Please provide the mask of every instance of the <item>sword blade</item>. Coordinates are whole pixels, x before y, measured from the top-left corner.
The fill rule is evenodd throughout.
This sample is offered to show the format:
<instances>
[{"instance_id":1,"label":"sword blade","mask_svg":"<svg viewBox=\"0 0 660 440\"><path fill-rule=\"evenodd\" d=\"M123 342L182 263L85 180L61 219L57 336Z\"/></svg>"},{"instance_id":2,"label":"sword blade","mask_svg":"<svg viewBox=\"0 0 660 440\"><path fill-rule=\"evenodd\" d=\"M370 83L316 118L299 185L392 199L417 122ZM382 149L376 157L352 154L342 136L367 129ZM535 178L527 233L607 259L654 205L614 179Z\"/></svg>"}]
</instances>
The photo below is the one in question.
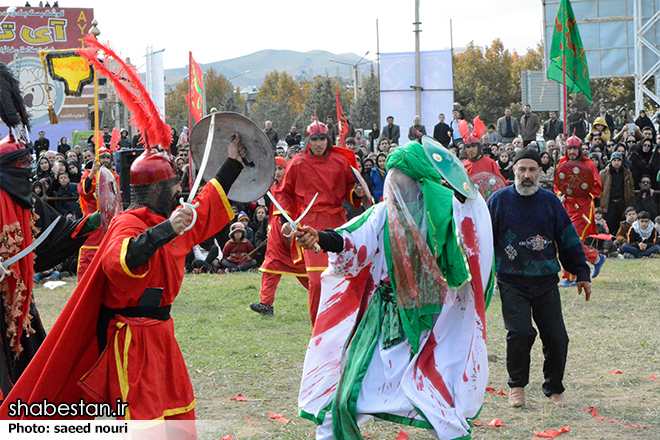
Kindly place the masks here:
<instances>
[{"instance_id":1,"label":"sword blade","mask_svg":"<svg viewBox=\"0 0 660 440\"><path fill-rule=\"evenodd\" d=\"M212 113L212 116L210 122L205 149L203 157L202 162L198 170L196 179L190 192L188 198L188 204L192 203L196 195L197 190L200 184L203 177L204 172L207 165L211 150L213 141L215 124L215 113Z\"/></svg>"},{"instance_id":2,"label":"sword blade","mask_svg":"<svg viewBox=\"0 0 660 440\"><path fill-rule=\"evenodd\" d=\"M33 251L37 247L45 240L55 227L61 218L59 215L48 227L36 240L23 250L6 261L2 262L2 267L7 268L17 261L23 258Z\"/></svg>"},{"instance_id":3,"label":"sword blade","mask_svg":"<svg viewBox=\"0 0 660 440\"><path fill-rule=\"evenodd\" d=\"M317 192L308 206L305 210L301 215L300 217L299 217L295 220L296 224L300 222L305 216L308 212L314 203L319 193Z\"/></svg>"},{"instance_id":4,"label":"sword blade","mask_svg":"<svg viewBox=\"0 0 660 440\"><path fill-rule=\"evenodd\" d=\"M271 191L267 191L267 195L280 212L285 219L291 226L294 230L298 228L297 224L285 211L270 192Z\"/></svg>"}]
</instances>

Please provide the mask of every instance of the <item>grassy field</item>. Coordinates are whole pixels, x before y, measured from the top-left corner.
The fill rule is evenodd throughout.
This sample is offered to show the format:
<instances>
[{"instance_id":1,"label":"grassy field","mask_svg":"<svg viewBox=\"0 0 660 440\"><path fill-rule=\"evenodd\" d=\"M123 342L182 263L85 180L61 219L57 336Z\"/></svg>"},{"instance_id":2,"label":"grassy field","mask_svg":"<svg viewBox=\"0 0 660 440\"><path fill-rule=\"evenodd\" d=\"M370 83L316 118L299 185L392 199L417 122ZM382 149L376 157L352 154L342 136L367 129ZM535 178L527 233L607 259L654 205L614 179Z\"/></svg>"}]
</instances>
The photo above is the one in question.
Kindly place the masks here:
<instances>
[{"instance_id":1,"label":"grassy field","mask_svg":"<svg viewBox=\"0 0 660 440\"><path fill-rule=\"evenodd\" d=\"M649 379L650 374L660 377L660 331L657 324L660 310L660 260L633 260L609 260L593 286L592 300L588 303L572 289L562 289L563 309L571 343L565 380L568 409L555 408L541 392L542 372L541 344L538 338L533 350L530 385L526 389L526 406L522 409L509 408L506 397L487 393L478 421L483 424L499 418L507 427L477 427L473 429L473 439L534 439L533 432L570 426L570 432L559 437L589 440L612 439L660 439L660 381ZM231 434L237 439L312 439L316 426L297 416L297 395L306 346L311 332L308 318L306 292L295 279L284 277L277 294L274 317L265 317L250 311L248 305L259 298L260 274L234 274L230 275L187 275L172 310L177 336L188 365L197 400L200 438L219 439ZM487 313L488 342L490 363L490 387L507 391L505 361L505 336L499 298L496 294ZM44 324L49 329L75 286L69 283L52 291L39 286L34 292ZM370 422L361 428L365 438L393 440L402 428L415 440L432 438L425 431L384 422ZM621 423L609 423L595 418L584 410L594 406L605 419L618 419ZM289 424L276 423L268 418L270 410L291 420ZM239 393L254 400L244 402L232 401ZM643 430L624 423L649 427ZM621 370L624 374L612 374L609 370Z\"/></svg>"}]
</instances>

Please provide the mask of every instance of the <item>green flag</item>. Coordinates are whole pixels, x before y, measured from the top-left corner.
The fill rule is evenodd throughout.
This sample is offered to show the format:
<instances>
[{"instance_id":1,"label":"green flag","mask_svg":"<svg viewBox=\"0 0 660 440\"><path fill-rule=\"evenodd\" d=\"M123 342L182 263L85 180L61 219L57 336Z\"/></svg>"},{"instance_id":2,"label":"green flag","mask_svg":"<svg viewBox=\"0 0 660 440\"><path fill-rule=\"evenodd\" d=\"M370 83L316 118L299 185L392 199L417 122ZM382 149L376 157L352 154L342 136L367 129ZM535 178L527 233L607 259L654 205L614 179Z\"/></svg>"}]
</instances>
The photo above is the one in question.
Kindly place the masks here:
<instances>
[{"instance_id":1,"label":"green flag","mask_svg":"<svg viewBox=\"0 0 660 440\"><path fill-rule=\"evenodd\" d=\"M563 84L564 80L563 68L565 56L566 74L566 86L571 93L583 92L590 104L592 104L590 89L589 73L585 50L583 46L570 0L561 0L559 6L553 34L547 77Z\"/></svg>"}]
</instances>

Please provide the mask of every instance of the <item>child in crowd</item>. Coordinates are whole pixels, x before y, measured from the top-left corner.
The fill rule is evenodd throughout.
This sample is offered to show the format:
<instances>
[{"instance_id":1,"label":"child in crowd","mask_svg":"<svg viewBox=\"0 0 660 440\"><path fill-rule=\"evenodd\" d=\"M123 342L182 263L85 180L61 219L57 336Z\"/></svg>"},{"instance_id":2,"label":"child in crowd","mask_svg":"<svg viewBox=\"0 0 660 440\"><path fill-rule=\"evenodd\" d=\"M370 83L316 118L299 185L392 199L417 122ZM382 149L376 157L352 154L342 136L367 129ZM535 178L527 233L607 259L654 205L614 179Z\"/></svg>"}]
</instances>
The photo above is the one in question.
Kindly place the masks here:
<instances>
[{"instance_id":1,"label":"child in crowd","mask_svg":"<svg viewBox=\"0 0 660 440\"><path fill-rule=\"evenodd\" d=\"M230 239L225 245L223 249L223 259L220 264L225 268L227 272L246 271L255 267L257 262L248 255L254 248L251 243L247 240L245 227L241 221L238 221L231 226L229 235Z\"/></svg>"},{"instance_id":2,"label":"child in crowd","mask_svg":"<svg viewBox=\"0 0 660 440\"><path fill-rule=\"evenodd\" d=\"M248 226L249 222L249 218L247 214L243 211L240 211L237 217L237 222L241 222L244 227L244 228L246 235L247 240L254 246L254 231Z\"/></svg>"},{"instance_id":3,"label":"child in crowd","mask_svg":"<svg viewBox=\"0 0 660 440\"><path fill-rule=\"evenodd\" d=\"M626 219L624 221L620 222L620 226L616 234L615 239L615 244L620 247L622 243L627 243L628 232L637 218L637 210L631 206L625 209L625 215ZM619 257L623 259L623 256Z\"/></svg>"},{"instance_id":4,"label":"child in crowd","mask_svg":"<svg viewBox=\"0 0 660 440\"><path fill-rule=\"evenodd\" d=\"M602 254L609 257L617 248L612 240L595 239L587 237L585 243L589 246L597 250ZM607 224L603 217L604 213L603 208L596 208L595 213L595 219L597 234L610 234L610 232Z\"/></svg>"},{"instance_id":5,"label":"child in crowd","mask_svg":"<svg viewBox=\"0 0 660 440\"><path fill-rule=\"evenodd\" d=\"M77 191L78 185L70 182L70 178L68 172L62 170L58 175L59 188L56 193L56 197L61 198L68 198L76 200L64 201L58 201L56 207L57 210L63 215L67 215L67 213L71 213L76 218L81 218L82 215L78 201L79 196Z\"/></svg>"},{"instance_id":6,"label":"child in crowd","mask_svg":"<svg viewBox=\"0 0 660 440\"><path fill-rule=\"evenodd\" d=\"M635 258L650 257L660 251L660 247L657 243L658 234L651 220L648 212L643 211L639 213L636 221L632 225L628 233L628 242L621 245L622 249L626 254L626 258Z\"/></svg>"},{"instance_id":7,"label":"child in crowd","mask_svg":"<svg viewBox=\"0 0 660 440\"><path fill-rule=\"evenodd\" d=\"M372 195L377 204L380 201L383 195L384 181L387 174L385 168L387 156L385 153L378 153L376 163L376 168L372 169L370 178L372 190Z\"/></svg>"}]
</instances>

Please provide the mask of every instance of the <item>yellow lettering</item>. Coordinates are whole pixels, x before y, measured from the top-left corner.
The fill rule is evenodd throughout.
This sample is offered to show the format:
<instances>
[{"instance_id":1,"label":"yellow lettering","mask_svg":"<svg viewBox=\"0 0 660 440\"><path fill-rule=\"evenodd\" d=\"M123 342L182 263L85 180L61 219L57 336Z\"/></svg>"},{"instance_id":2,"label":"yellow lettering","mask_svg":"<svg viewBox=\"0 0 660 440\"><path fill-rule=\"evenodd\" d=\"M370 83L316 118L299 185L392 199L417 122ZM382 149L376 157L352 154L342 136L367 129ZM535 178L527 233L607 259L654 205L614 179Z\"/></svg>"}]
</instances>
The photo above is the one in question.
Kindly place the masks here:
<instances>
[{"instance_id":1,"label":"yellow lettering","mask_svg":"<svg viewBox=\"0 0 660 440\"><path fill-rule=\"evenodd\" d=\"M2 33L0 33L0 41L13 41L15 38L15 34L14 30L15 26L15 23L3 23L1 29Z\"/></svg>"},{"instance_id":2,"label":"yellow lettering","mask_svg":"<svg viewBox=\"0 0 660 440\"><path fill-rule=\"evenodd\" d=\"M82 25L78 23L79 24L77 24L81 32L81 35L85 35L85 31L86 23L83 23Z\"/></svg>"},{"instance_id":3,"label":"yellow lettering","mask_svg":"<svg viewBox=\"0 0 660 440\"><path fill-rule=\"evenodd\" d=\"M53 41L52 40L48 26L43 26L34 30L28 26L23 26L21 30L21 39L25 42L29 44L33 44L37 45L42 44L47 44Z\"/></svg>"},{"instance_id":4,"label":"yellow lettering","mask_svg":"<svg viewBox=\"0 0 660 440\"><path fill-rule=\"evenodd\" d=\"M54 29L54 41L66 41L66 34L65 30L67 22L67 20L61 19L49 19L49 26Z\"/></svg>"},{"instance_id":5,"label":"yellow lettering","mask_svg":"<svg viewBox=\"0 0 660 440\"><path fill-rule=\"evenodd\" d=\"M79 17L77 21L80 22L80 21L87 22L87 20L84 11L81 11L79 15Z\"/></svg>"}]
</instances>

